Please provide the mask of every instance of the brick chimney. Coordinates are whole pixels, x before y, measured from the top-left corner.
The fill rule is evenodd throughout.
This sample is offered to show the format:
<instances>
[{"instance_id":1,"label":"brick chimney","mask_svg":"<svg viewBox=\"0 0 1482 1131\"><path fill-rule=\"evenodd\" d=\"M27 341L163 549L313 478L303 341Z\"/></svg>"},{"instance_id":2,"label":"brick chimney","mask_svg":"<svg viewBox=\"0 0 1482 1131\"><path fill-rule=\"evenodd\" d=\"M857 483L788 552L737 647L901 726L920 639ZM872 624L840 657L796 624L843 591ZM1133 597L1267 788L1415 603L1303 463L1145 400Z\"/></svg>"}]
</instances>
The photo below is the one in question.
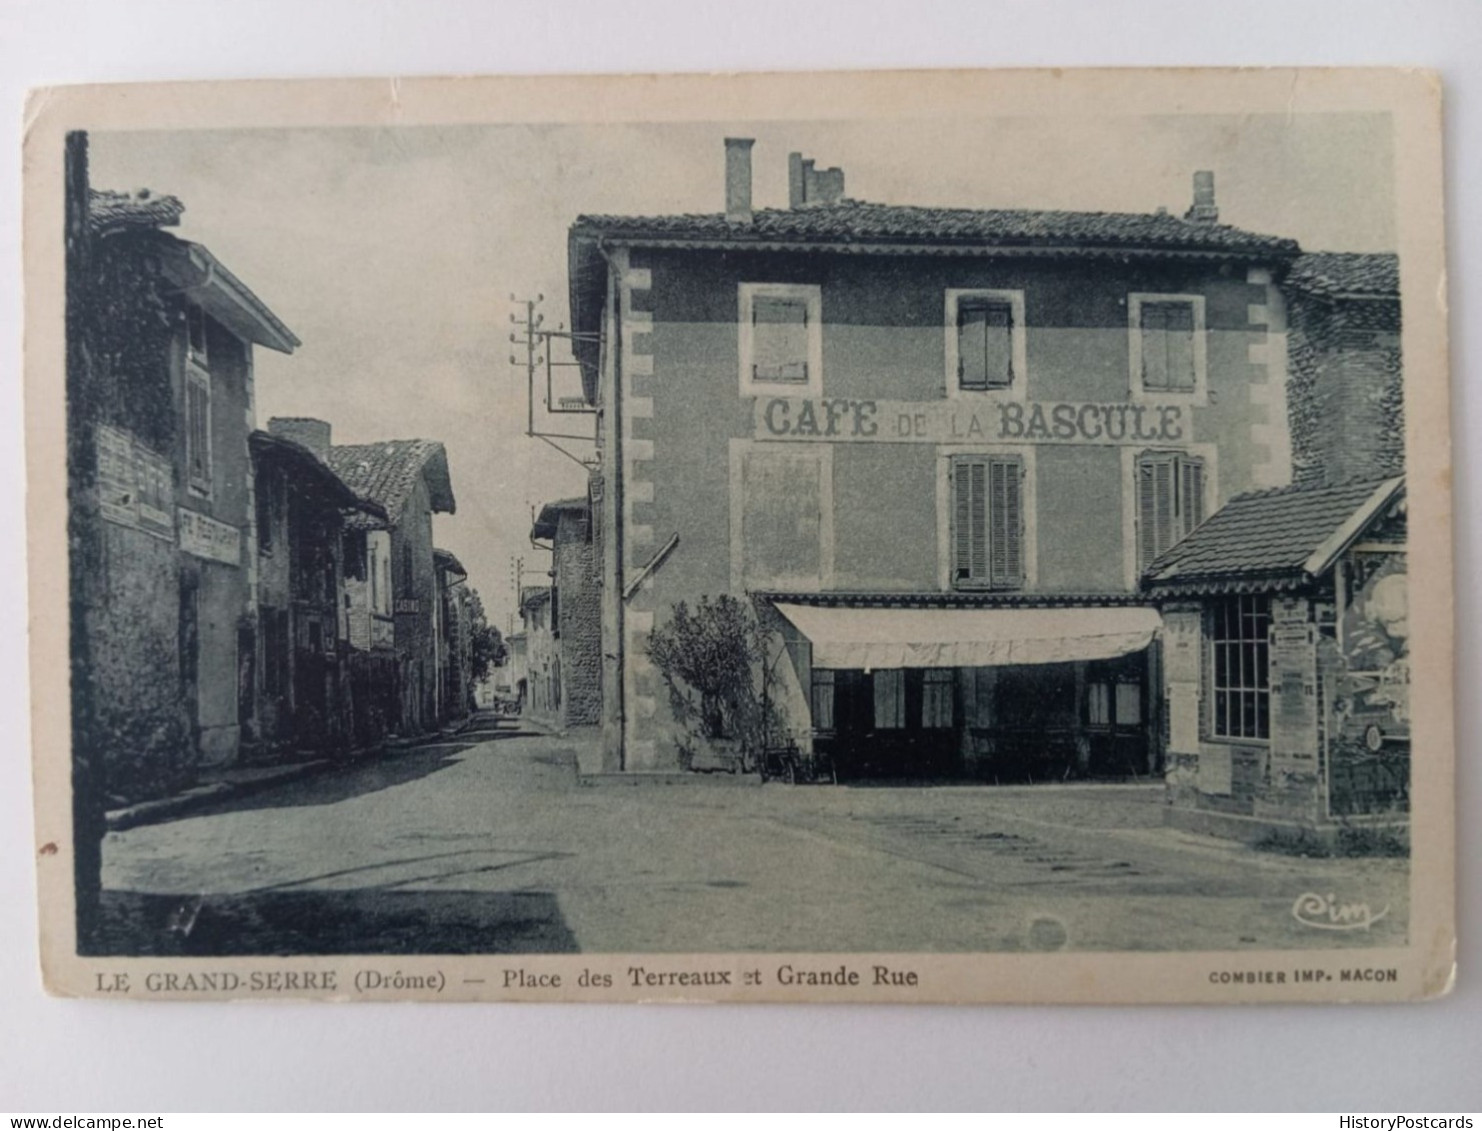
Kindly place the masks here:
<instances>
[{"instance_id":1,"label":"brick chimney","mask_svg":"<svg viewBox=\"0 0 1482 1131\"><path fill-rule=\"evenodd\" d=\"M316 418L274 417L268 421L268 431L273 435L297 443L311 451L322 460L326 457L331 443L331 423Z\"/></svg>"},{"instance_id":2,"label":"brick chimney","mask_svg":"<svg viewBox=\"0 0 1482 1131\"><path fill-rule=\"evenodd\" d=\"M1219 213L1215 196L1214 172L1206 170L1193 173L1193 203L1184 218L1191 221L1213 223L1218 221Z\"/></svg>"},{"instance_id":3,"label":"brick chimney","mask_svg":"<svg viewBox=\"0 0 1482 1131\"><path fill-rule=\"evenodd\" d=\"M804 158L801 153L794 152L789 155L789 207L795 209L812 205L841 203L845 195L844 171L840 168L817 169L814 159Z\"/></svg>"},{"instance_id":4,"label":"brick chimney","mask_svg":"<svg viewBox=\"0 0 1482 1131\"><path fill-rule=\"evenodd\" d=\"M725 212L727 221L739 224L749 224L753 221L752 200L752 163L751 152L755 139L743 138L725 138Z\"/></svg>"}]
</instances>

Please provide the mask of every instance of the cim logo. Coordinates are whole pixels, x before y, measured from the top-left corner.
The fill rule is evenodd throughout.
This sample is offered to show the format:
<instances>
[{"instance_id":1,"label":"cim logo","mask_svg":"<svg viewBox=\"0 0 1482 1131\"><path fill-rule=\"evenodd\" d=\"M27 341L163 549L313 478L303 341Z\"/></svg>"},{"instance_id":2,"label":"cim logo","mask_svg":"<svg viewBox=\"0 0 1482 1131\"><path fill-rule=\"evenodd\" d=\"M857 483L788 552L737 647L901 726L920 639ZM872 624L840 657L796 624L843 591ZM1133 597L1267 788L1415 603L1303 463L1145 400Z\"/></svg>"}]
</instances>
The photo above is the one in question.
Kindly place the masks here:
<instances>
[{"instance_id":1,"label":"cim logo","mask_svg":"<svg viewBox=\"0 0 1482 1131\"><path fill-rule=\"evenodd\" d=\"M1367 902L1339 903L1333 893L1323 894L1307 892L1298 896L1292 907L1292 915L1299 923L1312 928L1341 931L1367 929L1386 916L1389 910L1388 904L1375 914Z\"/></svg>"}]
</instances>

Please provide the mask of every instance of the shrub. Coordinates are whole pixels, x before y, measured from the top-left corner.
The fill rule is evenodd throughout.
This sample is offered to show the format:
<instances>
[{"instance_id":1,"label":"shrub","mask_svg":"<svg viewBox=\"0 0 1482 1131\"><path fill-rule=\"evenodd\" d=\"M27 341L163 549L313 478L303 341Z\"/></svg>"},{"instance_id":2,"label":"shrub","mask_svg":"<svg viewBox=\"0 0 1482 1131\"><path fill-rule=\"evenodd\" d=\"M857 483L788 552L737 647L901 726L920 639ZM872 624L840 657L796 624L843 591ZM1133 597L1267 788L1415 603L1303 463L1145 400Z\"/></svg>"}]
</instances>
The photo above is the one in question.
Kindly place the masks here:
<instances>
[{"instance_id":1,"label":"shrub","mask_svg":"<svg viewBox=\"0 0 1482 1131\"><path fill-rule=\"evenodd\" d=\"M745 754L755 754L764 746L771 722L770 681L765 634L749 606L728 594L715 599L703 596L693 610L683 601L674 606L670 620L650 633L648 653L666 684L675 719L698 737L707 740L738 740Z\"/></svg>"}]
</instances>

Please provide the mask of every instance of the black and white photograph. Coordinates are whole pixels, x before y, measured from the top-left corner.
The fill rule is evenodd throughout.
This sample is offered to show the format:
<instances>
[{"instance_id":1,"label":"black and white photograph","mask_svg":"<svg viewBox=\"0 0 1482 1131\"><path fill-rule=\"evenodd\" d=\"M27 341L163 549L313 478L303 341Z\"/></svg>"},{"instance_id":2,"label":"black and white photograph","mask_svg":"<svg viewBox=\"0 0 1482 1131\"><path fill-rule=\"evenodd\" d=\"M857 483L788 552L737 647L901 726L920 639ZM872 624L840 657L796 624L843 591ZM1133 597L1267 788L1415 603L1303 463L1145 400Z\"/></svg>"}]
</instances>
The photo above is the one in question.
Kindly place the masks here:
<instances>
[{"instance_id":1,"label":"black and white photograph","mask_svg":"<svg viewBox=\"0 0 1482 1131\"><path fill-rule=\"evenodd\" d=\"M313 997L564 1000L1405 1000L1445 994L1451 979L1451 666L1448 423L1436 90L1423 73L1331 72L729 78L437 81L393 87L394 113L355 83L63 92L28 138L28 238L31 422L33 673L44 960L54 992L151 998Z\"/></svg>"}]
</instances>

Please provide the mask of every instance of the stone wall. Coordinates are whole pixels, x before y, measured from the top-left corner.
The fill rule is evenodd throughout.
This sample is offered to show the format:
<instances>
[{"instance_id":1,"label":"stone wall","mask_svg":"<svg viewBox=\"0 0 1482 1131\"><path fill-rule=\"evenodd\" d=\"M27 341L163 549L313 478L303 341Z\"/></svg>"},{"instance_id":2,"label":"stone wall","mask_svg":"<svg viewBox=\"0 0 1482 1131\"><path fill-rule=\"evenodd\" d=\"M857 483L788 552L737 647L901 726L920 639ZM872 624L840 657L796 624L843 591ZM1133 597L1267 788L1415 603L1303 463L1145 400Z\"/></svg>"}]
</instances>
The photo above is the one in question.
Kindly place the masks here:
<instances>
[{"instance_id":1,"label":"stone wall","mask_svg":"<svg viewBox=\"0 0 1482 1131\"><path fill-rule=\"evenodd\" d=\"M1291 297L1289 316L1289 381L1288 404L1292 437L1294 482L1306 485L1336 484L1354 479L1380 479L1404 473L1404 418L1400 336L1400 307L1397 299L1327 300L1296 292Z\"/></svg>"},{"instance_id":2,"label":"stone wall","mask_svg":"<svg viewBox=\"0 0 1482 1131\"><path fill-rule=\"evenodd\" d=\"M595 549L590 536L590 520L588 514L578 511L562 511L553 548L557 592L560 641L563 723L568 726L590 726L600 724L602 707L601 672L601 612Z\"/></svg>"},{"instance_id":3,"label":"stone wall","mask_svg":"<svg viewBox=\"0 0 1482 1131\"><path fill-rule=\"evenodd\" d=\"M228 762L239 753L240 662L251 655L250 576L253 566L251 466L246 442L253 411L250 348L214 322L209 323L212 479L210 495L187 490L182 416L184 403L185 303L164 290L146 266L153 247L148 236L124 234L98 248L81 279L68 280L75 291L69 335L68 413L75 738L81 757L97 765L109 804L157 796L190 783L201 764ZM184 509L233 529L241 541L232 560L208 560L180 549L177 514Z\"/></svg>"}]
</instances>

